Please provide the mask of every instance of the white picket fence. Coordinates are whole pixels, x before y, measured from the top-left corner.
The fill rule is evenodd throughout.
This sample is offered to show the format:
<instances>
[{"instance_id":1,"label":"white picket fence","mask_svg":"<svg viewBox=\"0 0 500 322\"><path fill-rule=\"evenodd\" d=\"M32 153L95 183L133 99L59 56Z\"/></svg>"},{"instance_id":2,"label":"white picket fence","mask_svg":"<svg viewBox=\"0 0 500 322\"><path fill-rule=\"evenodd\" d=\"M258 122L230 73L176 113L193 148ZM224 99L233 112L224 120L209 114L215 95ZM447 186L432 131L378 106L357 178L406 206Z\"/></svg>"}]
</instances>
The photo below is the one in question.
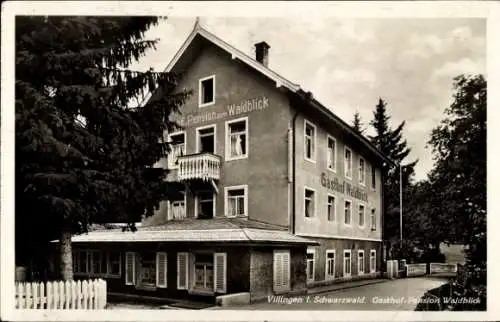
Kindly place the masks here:
<instances>
[{"instance_id":1,"label":"white picket fence","mask_svg":"<svg viewBox=\"0 0 500 322\"><path fill-rule=\"evenodd\" d=\"M96 280L70 281L62 282L64 281L23 283L23 282L16 283L16 309L67 309L71 310L78 309L105 309L107 301L107 294L106 281L102 279L94 279Z\"/></svg>"}]
</instances>

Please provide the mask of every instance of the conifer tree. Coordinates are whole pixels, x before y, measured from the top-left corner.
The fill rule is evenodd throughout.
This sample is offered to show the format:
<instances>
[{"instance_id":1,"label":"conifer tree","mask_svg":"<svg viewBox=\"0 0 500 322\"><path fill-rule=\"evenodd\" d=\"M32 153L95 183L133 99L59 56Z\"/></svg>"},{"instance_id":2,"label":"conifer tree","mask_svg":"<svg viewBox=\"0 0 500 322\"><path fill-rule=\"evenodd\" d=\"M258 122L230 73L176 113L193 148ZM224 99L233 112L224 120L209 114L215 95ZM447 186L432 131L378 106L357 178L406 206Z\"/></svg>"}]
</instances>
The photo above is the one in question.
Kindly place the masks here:
<instances>
[{"instance_id":1,"label":"conifer tree","mask_svg":"<svg viewBox=\"0 0 500 322\"><path fill-rule=\"evenodd\" d=\"M360 116L358 111L356 111L354 115L353 124L352 126L355 132L359 134L364 134L365 129L363 128L363 124Z\"/></svg>"},{"instance_id":2,"label":"conifer tree","mask_svg":"<svg viewBox=\"0 0 500 322\"><path fill-rule=\"evenodd\" d=\"M164 132L172 130L177 126L168 118L185 102L188 92L172 93L178 75L166 73L132 71L127 68L155 46L158 40L144 40L145 32L160 21L158 17L103 17L23 16L16 19L16 249L29 250L52 239L59 239L61 279L69 280L73 279L72 268L71 236L88 231L90 224L98 222L127 222L133 229L133 223L139 221L143 215L150 215L166 193L163 180L166 173L153 165L168 153L169 147L163 140ZM164 94L145 106L131 104L159 86Z\"/></svg>"},{"instance_id":3,"label":"conifer tree","mask_svg":"<svg viewBox=\"0 0 500 322\"><path fill-rule=\"evenodd\" d=\"M413 182L414 168L418 160L407 162L406 159L411 150L407 145L407 141L403 137L404 121L399 124L393 131L389 124L390 117L387 111L387 104L381 97L373 113L373 120L369 123L375 129L375 135L370 138L373 144L378 147L380 151L393 160L396 165L385 169L383 186L384 188L384 231L385 239L394 241L399 239L400 235L400 179L399 166L401 163L403 191L403 198ZM403 210L405 203L403 201Z\"/></svg>"}]
</instances>

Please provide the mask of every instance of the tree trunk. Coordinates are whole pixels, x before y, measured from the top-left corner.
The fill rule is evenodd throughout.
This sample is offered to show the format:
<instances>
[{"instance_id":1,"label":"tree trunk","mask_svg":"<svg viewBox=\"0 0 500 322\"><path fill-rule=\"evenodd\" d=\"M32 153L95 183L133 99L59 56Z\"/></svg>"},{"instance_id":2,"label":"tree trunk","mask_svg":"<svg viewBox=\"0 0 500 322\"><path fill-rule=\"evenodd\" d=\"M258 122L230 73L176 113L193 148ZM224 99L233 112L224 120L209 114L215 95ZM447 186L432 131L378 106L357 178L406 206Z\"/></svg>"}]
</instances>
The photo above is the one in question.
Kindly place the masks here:
<instances>
[{"instance_id":1,"label":"tree trunk","mask_svg":"<svg viewBox=\"0 0 500 322\"><path fill-rule=\"evenodd\" d=\"M62 230L60 240L60 267L61 277L63 281L73 280L73 272L72 253L71 236L71 232Z\"/></svg>"}]
</instances>

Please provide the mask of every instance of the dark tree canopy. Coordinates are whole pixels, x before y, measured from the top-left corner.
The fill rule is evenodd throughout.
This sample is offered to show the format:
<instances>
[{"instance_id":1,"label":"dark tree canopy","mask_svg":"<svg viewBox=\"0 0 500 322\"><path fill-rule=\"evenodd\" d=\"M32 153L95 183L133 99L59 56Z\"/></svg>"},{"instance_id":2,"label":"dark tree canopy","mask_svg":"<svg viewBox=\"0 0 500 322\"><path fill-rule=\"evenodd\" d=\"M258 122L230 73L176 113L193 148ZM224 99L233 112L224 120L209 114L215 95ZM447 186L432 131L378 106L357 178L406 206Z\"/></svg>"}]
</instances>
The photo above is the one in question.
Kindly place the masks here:
<instances>
[{"instance_id":1,"label":"dark tree canopy","mask_svg":"<svg viewBox=\"0 0 500 322\"><path fill-rule=\"evenodd\" d=\"M385 216L384 223L384 235L386 239L395 240L399 239L400 235L400 181L399 164L402 164L402 173L403 195L408 195L408 191L413 180L414 172L414 167L419 160L408 162L407 158L411 150L407 145L407 141L403 137L404 121L399 124L394 130L389 126L390 117L387 110L387 104L381 97L373 113L373 118L369 124L375 129L375 135L370 137L372 143L380 149L380 151L394 161L396 165L385 169L384 180L383 184L384 188L384 212Z\"/></svg>"},{"instance_id":2,"label":"dark tree canopy","mask_svg":"<svg viewBox=\"0 0 500 322\"><path fill-rule=\"evenodd\" d=\"M359 134L364 134L365 129L360 116L359 114L360 113L356 111L356 112L354 115L353 121L353 125L352 126L355 132Z\"/></svg>"},{"instance_id":3,"label":"dark tree canopy","mask_svg":"<svg viewBox=\"0 0 500 322\"><path fill-rule=\"evenodd\" d=\"M144 40L144 33L159 22L157 17L93 17L31 16L16 18L16 233L17 246L22 247L23 233L31 234L35 242L43 242L65 234L75 234L87 231L90 224L98 222L138 222L144 214L149 215L164 196L164 171L153 167L168 151L168 146L162 140L164 133L176 126L169 119L170 114L176 112L189 93L171 93L178 76L167 73L128 71L128 66L142 57L149 49L155 49L156 40ZM145 106L135 106L131 103L160 86L166 95Z\"/></svg>"}]
</instances>

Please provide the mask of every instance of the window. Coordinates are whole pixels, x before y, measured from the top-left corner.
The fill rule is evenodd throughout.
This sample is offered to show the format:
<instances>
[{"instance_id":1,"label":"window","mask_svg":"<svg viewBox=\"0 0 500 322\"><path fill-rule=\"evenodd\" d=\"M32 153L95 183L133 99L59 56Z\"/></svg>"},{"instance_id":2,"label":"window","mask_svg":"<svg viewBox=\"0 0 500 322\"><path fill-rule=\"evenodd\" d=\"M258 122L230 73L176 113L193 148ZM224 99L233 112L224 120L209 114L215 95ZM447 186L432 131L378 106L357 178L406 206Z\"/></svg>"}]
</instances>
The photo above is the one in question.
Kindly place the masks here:
<instances>
[{"instance_id":1,"label":"window","mask_svg":"<svg viewBox=\"0 0 500 322\"><path fill-rule=\"evenodd\" d=\"M197 153L201 153L205 152L215 154L216 148L216 125L210 125L208 126L200 127L196 129L197 136L197 140L196 147Z\"/></svg>"},{"instance_id":2,"label":"window","mask_svg":"<svg viewBox=\"0 0 500 322\"><path fill-rule=\"evenodd\" d=\"M326 259L325 278L326 280L330 280L335 278L335 250L326 250Z\"/></svg>"},{"instance_id":3,"label":"window","mask_svg":"<svg viewBox=\"0 0 500 322\"><path fill-rule=\"evenodd\" d=\"M183 195L183 197L177 200L173 200L170 205L169 214L169 219L177 220L186 218L186 207L185 192L181 192Z\"/></svg>"},{"instance_id":4,"label":"window","mask_svg":"<svg viewBox=\"0 0 500 322\"><path fill-rule=\"evenodd\" d=\"M139 276L139 285L156 286L156 253L152 252L142 252L140 253L136 253L136 256L139 256L140 263Z\"/></svg>"},{"instance_id":5,"label":"window","mask_svg":"<svg viewBox=\"0 0 500 322\"><path fill-rule=\"evenodd\" d=\"M351 201L346 200L345 202L344 213L344 222L346 225L350 225L351 223L351 205L352 205Z\"/></svg>"},{"instance_id":6,"label":"window","mask_svg":"<svg viewBox=\"0 0 500 322\"><path fill-rule=\"evenodd\" d=\"M106 273L105 269L103 272L101 269L102 256L100 251L94 251L92 252L91 253L92 273L97 274Z\"/></svg>"},{"instance_id":7,"label":"window","mask_svg":"<svg viewBox=\"0 0 500 322\"><path fill-rule=\"evenodd\" d=\"M372 190L375 190L376 188L376 169L374 165L372 165L371 170L371 184Z\"/></svg>"},{"instance_id":8,"label":"window","mask_svg":"<svg viewBox=\"0 0 500 322\"><path fill-rule=\"evenodd\" d=\"M305 119L304 131L305 143L304 141L305 147L304 145L305 153L305 159L312 162L315 162L315 157L316 151L315 153L316 137L316 130L315 126L306 120Z\"/></svg>"},{"instance_id":9,"label":"window","mask_svg":"<svg viewBox=\"0 0 500 322\"><path fill-rule=\"evenodd\" d=\"M198 290L213 291L214 287L213 281L214 279L214 275L213 254L195 254L195 277L194 288Z\"/></svg>"},{"instance_id":10,"label":"window","mask_svg":"<svg viewBox=\"0 0 500 322\"><path fill-rule=\"evenodd\" d=\"M306 264L307 280L310 281L314 281L315 277L315 252L313 249L308 249L307 252Z\"/></svg>"},{"instance_id":11,"label":"window","mask_svg":"<svg viewBox=\"0 0 500 322\"><path fill-rule=\"evenodd\" d=\"M352 153L350 149L346 147L345 148L344 165L345 177L349 179L352 179Z\"/></svg>"},{"instance_id":12,"label":"window","mask_svg":"<svg viewBox=\"0 0 500 322\"><path fill-rule=\"evenodd\" d=\"M370 273L374 273L376 270L376 250L371 250L370 253Z\"/></svg>"},{"instance_id":13,"label":"window","mask_svg":"<svg viewBox=\"0 0 500 322\"><path fill-rule=\"evenodd\" d=\"M336 219L336 209L335 196L331 195L328 195L328 205L327 207L328 221L335 221Z\"/></svg>"},{"instance_id":14,"label":"window","mask_svg":"<svg viewBox=\"0 0 500 322\"><path fill-rule=\"evenodd\" d=\"M281 251L274 251L273 270L273 286L275 292L285 292L290 290L290 255L289 251L285 251L279 250Z\"/></svg>"},{"instance_id":15,"label":"window","mask_svg":"<svg viewBox=\"0 0 500 322\"><path fill-rule=\"evenodd\" d=\"M376 230L376 219L375 208L372 208L371 213L371 217L370 215L371 221L371 230Z\"/></svg>"},{"instance_id":16,"label":"window","mask_svg":"<svg viewBox=\"0 0 500 322\"><path fill-rule=\"evenodd\" d=\"M365 206L361 204L359 206L359 226L364 226L365 212Z\"/></svg>"},{"instance_id":17,"label":"window","mask_svg":"<svg viewBox=\"0 0 500 322\"><path fill-rule=\"evenodd\" d=\"M364 267L365 267L364 254L364 250L358 250L358 275L363 275L365 270Z\"/></svg>"},{"instance_id":18,"label":"window","mask_svg":"<svg viewBox=\"0 0 500 322\"><path fill-rule=\"evenodd\" d=\"M215 215L215 197L213 191L199 191L196 197L195 204L196 202L196 216L200 219L212 219Z\"/></svg>"},{"instance_id":19,"label":"window","mask_svg":"<svg viewBox=\"0 0 500 322\"><path fill-rule=\"evenodd\" d=\"M310 218L314 216L315 212L315 191L311 189L305 188L304 203L304 211L305 217L306 217Z\"/></svg>"},{"instance_id":20,"label":"window","mask_svg":"<svg viewBox=\"0 0 500 322\"><path fill-rule=\"evenodd\" d=\"M248 188L247 184L242 186L228 187L225 188L225 198L226 202L225 206L226 211L225 212L227 217L248 216L248 209L247 205L248 201L248 196L247 194Z\"/></svg>"},{"instance_id":21,"label":"window","mask_svg":"<svg viewBox=\"0 0 500 322\"><path fill-rule=\"evenodd\" d=\"M215 75L200 79L199 84L199 106L202 107L211 105L215 103Z\"/></svg>"},{"instance_id":22,"label":"window","mask_svg":"<svg viewBox=\"0 0 500 322\"><path fill-rule=\"evenodd\" d=\"M77 250L73 252L73 265L74 273L78 275L79 274L103 275L110 276L121 276L121 257L119 252L109 251L111 252L95 250Z\"/></svg>"},{"instance_id":23,"label":"window","mask_svg":"<svg viewBox=\"0 0 500 322\"><path fill-rule=\"evenodd\" d=\"M359 183L364 186L365 184L365 171L366 173L365 166L365 161L364 159L360 157L359 162L359 174L358 179L359 177Z\"/></svg>"},{"instance_id":24,"label":"window","mask_svg":"<svg viewBox=\"0 0 500 322\"><path fill-rule=\"evenodd\" d=\"M107 259L107 270L109 275L120 275L121 273L121 257L120 253L115 251L110 251L112 252L108 252Z\"/></svg>"},{"instance_id":25,"label":"window","mask_svg":"<svg viewBox=\"0 0 500 322\"><path fill-rule=\"evenodd\" d=\"M336 141L333 137L329 136L327 138L327 167L329 170L336 171Z\"/></svg>"},{"instance_id":26,"label":"window","mask_svg":"<svg viewBox=\"0 0 500 322\"><path fill-rule=\"evenodd\" d=\"M226 160L234 160L246 158L248 157L248 118L247 117L243 118L226 122Z\"/></svg>"},{"instance_id":27,"label":"window","mask_svg":"<svg viewBox=\"0 0 500 322\"><path fill-rule=\"evenodd\" d=\"M178 157L182 156L186 154L185 133L181 132L182 133L177 133L169 135L167 139L171 149L167 157L167 165L168 169L174 169L178 167Z\"/></svg>"},{"instance_id":28,"label":"window","mask_svg":"<svg viewBox=\"0 0 500 322\"><path fill-rule=\"evenodd\" d=\"M344 250L344 254L343 271L343 275L344 277L348 277L351 276L351 250Z\"/></svg>"}]
</instances>

